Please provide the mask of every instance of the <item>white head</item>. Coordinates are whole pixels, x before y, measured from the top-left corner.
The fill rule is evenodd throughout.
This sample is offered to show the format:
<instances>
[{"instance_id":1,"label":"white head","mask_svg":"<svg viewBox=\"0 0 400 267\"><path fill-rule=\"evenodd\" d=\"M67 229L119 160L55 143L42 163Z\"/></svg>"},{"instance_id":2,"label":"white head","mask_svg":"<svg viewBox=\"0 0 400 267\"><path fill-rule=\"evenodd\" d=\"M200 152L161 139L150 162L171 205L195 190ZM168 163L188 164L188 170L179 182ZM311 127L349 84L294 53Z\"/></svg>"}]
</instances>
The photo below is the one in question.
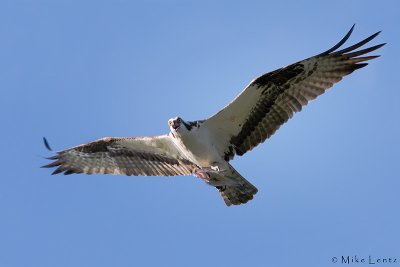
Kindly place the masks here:
<instances>
[{"instance_id":1,"label":"white head","mask_svg":"<svg viewBox=\"0 0 400 267\"><path fill-rule=\"evenodd\" d=\"M181 133L186 130L187 131L186 127L184 127L184 121L179 117L175 117L168 120L168 124L172 133Z\"/></svg>"},{"instance_id":2,"label":"white head","mask_svg":"<svg viewBox=\"0 0 400 267\"><path fill-rule=\"evenodd\" d=\"M168 120L168 124L172 133L176 133L179 135L183 135L193 130L193 129L197 129L199 127L199 123L198 121L192 122L187 122L182 119L183 118L177 117L175 117Z\"/></svg>"}]
</instances>

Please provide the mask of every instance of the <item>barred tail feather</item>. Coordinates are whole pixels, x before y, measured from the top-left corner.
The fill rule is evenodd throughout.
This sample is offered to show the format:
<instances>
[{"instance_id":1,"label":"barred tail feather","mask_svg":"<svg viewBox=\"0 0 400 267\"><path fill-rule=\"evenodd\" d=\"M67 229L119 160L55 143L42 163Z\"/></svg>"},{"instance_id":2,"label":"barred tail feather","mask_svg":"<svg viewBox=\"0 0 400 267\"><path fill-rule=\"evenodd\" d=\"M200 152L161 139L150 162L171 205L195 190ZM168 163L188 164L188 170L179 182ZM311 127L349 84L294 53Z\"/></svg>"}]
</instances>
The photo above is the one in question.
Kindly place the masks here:
<instances>
[{"instance_id":1,"label":"barred tail feather","mask_svg":"<svg viewBox=\"0 0 400 267\"><path fill-rule=\"evenodd\" d=\"M253 197L258 191L258 189L243 177L232 167L234 177L229 177L230 179L234 179L237 183L234 185L219 186L215 187L218 189L224 201L227 206L244 204L253 199Z\"/></svg>"}]
</instances>

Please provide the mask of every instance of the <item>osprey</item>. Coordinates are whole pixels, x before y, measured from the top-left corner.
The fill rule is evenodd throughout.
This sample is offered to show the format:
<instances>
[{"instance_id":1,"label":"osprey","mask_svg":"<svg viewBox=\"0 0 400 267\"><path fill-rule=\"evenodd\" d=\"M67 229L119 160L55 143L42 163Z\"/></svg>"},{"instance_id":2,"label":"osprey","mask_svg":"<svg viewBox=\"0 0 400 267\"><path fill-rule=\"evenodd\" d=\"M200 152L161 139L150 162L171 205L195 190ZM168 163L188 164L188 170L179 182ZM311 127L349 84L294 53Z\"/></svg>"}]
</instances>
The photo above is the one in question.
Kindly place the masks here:
<instances>
[{"instance_id":1,"label":"osprey","mask_svg":"<svg viewBox=\"0 0 400 267\"><path fill-rule=\"evenodd\" d=\"M359 43L338 51L335 51L348 40L354 28L354 25L341 41L330 49L317 55L265 74L255 79L230 103L216 114L205 120L186 121L178 116L167 121L171 132L165 135L149 137L104 138L58 152L50 158L53 162L42 167L58 167L52 174L62 173L67 174L79 173L94 174L118 174L140 176L161 176L194 175L200 178L208 184L217 188L227 206L245 203L252 199L258 189L238 173L229 162L236 155L241 156L263 142L277 131L279 127L311 101L345 76L367 65L366 61L373 59L379 56L362 56L383 46L385 43L360 50L356 50L376 37L380 32L374 34ZM49 148L46 139L44 144Z\"/></svg>"}]
</instances>

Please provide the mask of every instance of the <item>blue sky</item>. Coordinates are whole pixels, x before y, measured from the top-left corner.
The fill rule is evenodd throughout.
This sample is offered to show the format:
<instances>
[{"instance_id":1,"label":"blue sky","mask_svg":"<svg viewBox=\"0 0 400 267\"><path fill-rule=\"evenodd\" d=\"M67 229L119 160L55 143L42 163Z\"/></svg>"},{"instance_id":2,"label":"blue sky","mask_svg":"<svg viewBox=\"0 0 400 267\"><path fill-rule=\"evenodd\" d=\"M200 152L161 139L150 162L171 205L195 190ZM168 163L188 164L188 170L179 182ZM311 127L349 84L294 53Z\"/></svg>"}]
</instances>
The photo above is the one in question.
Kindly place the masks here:
<instances>
[{"instance_id":1,"label":"blue sky","mask_svg":"<svg viewBox=\"0 0 400 267\"><path fill-rule=\"evenodd\" d=\"M2 174L0 180L0 267L98 266L336 266L331 257L349 256L400 259L399 173L400 99L398 76L400 21L398 1L271 2L262 1L1 1L0 8L0 110L2 150L1 157ZM42 136L46 136L55 150L59 150L106 136L139 136L165 134L168 130L167 119L178 115L188 120L205 119L224 106L256 76L321 52L331 47L344 36L354 22L357 26L348 44L354 43L381 29L382 33L372 44L387 42L376 54L382 54L367 67L352 74L297 114L270 139L253 151L233 161L233 165L260 190L254 200L243 206L227 208L216 190L194 177L133 177L102 175L50 176L51 171L39 168L50 154L42 144Z\"/></svg>"}]
</instances>

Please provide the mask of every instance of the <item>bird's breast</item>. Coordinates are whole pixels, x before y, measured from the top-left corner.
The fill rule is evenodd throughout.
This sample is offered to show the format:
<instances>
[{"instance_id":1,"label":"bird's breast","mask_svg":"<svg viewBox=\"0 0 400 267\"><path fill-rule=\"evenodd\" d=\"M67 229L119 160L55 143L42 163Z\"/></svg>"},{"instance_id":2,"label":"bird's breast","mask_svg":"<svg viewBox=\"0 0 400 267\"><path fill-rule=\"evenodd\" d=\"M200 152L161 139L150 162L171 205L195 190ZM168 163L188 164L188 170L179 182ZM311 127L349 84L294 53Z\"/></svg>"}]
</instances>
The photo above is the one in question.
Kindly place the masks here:
<instances>
[{"instance_id":1,"label":"bird's breast","mask_svg":"<svg viewBox=\"0 0 400 267\"><path fill-rule=\"evenodd\" d=\"M221 160L221 158L213 144L213 141L207 133L199 131L195 131L184 136L180 136L178 139L180 144L179 145L186 157L195 163L203 167L208 167L212 165L212 164Z\"/></svg>"}]
</instances>

